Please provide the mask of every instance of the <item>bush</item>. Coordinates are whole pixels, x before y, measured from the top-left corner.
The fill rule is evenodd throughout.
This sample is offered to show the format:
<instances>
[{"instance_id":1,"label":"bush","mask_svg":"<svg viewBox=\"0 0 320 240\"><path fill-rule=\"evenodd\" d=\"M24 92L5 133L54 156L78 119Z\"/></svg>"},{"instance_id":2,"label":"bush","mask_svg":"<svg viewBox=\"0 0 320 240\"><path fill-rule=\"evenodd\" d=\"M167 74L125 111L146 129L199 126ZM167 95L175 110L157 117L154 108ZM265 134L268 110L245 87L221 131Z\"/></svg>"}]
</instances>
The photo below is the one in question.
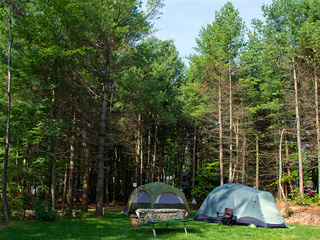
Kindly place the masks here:
<instances>
[{"instance_id":1,"label":"bush","mask_svg":"<svg viewBox=\"0 0 320 240\"><path fill-rule=\"evenodd\" d=\"M21 194L17 195L14 195L8 194L8 204L10 209L11 215L11 219L14 220L20 220L24 218L25 214L25 207L26 205L22 195Z\"/></svg>"},{"instance_id":2,"label":"bush","mask_svg":"<svg viewBox=\"0 0 320 240\"><path fill-rule=\"evenodd\" d=\"M42 221L52 221L55 219L56 215L56 213L52 208L50 201L44 200L38 198L34 200L34 210L35 218Z\"/></svg>"},{"instance_id":3,"label":"bush","mask_svg":"<svg viewBox=\"0 0 320 240\"><path fill-rule=\"evenodd\" d=\"M199 168L197 174L196 179L195 179L197 183L191 193L192 194L197 198L200 199L205 199L206 197L215 187L213 183L219 180L216 176L218 175L216 171L216 169L220 169L218 167L219 162L216 162L212 163L207 163L206 166Z\"/></svg>"},{"instance_id":4,"label":"bush","mask_svg":"<svg viewBox=\"0 0 320 240\"><path fill-rule=\"evenodd\" d=\"M7 193L7 201L10 213L8 214L12 215L9 217L13 220L19 220L23 219L24 215L24 205L25 207L23 196L22 198L21 194L17 195L19 194L12 195L14 194ZM4 222L5 220L3 205L2 194L0 197L1 204L0 202L0 222Z\"/></svg>"},{"instance_id":5,"label":"bush","mask_svg":"<svg viewBox=\"0 0 320 240\"><path fill-rule=\"evenodd\" d=\"M314 194L313 196L309 196L308 194L304 194L304 196L302 199L299 193L299 189L296 189L290 194L291 200L295 203L299 205L308 206L312 206L310 205L315 204L319 206L320 206L320 199L318 194Z\"/></svg>"},{"instance_id":6,"label":"bush","mask_svg":"<svg viewBox=\"0 0 320 240\"><path fill-rule=\"evenodd\" d=\"M73 213L72 209L68 208L64 209L62 209L61 213L62 211L62 217L66 219L72 219L73 217Z\"/></svg>"},{"instance_id":7,"label":"bush","mask_svg":"<svg viewBox=\"0 0 320 240\"><path fill-rule=\"evenodd\" d=\"M320 206L320 198L319 194L315 194L313 197L313 199L314 203L318 206Z\"/></svg>"},{"instance_id":8,"label":"bush","mask_svg":"<svg viewBox=\"0 0 320 240\"><path fill-rule=\"evenodd\" d=\"M5 221L5 219L3 207L2 204L3 206L2 201L2 200L0 197L1 202L0 209L0 223L6 222Z\"/></svg>"},{"instance_id":9,"label":"bush","mask_svg":"<svg viewBox=\"0 0 320 240\"><path fill-rule=\"evenodd\" d=\"M79 209L81 210L76 210L75 213L75 218L79 219L83 218L84 214L83 210Z\"/></svg>"},{"instance_id":10,"label":"bush","mask_svg":"<svg viewBox=\"0 0 320 240\"><path fill-rule=\"evenodd\" d=\"M292 207L291 209L288 205L286 205L285 214L284 212L284 217L287 218L294 214L293 209L292 211Z\"/></svg>"}]
</instances>

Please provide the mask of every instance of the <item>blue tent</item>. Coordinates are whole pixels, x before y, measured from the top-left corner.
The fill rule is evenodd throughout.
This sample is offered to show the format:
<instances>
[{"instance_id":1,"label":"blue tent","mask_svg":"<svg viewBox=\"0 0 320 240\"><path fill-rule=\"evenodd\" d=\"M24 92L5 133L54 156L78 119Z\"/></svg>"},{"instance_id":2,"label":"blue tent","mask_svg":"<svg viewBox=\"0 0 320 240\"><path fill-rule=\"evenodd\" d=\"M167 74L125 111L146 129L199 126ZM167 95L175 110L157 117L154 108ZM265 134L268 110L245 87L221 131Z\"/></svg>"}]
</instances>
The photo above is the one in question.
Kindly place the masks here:
<instances>
[{"instance_id":1,"label":"blue tent","mask_svg":"<svg viewBox=\"0 0 320 240\"><path fill-rule=\"evenodd\" d=\"M283 218L276 205L276 202L273 196L268 192L259 190L237 183L228 183L216 188L210 193L202 204L195 217L194 220L208 222L218 222L217 213L215 212L224 213L225 208L233 208L234 214L237 218L237 224L253 224L258 227L281 228L287 227Z\"/></svg>"}]
</instances>

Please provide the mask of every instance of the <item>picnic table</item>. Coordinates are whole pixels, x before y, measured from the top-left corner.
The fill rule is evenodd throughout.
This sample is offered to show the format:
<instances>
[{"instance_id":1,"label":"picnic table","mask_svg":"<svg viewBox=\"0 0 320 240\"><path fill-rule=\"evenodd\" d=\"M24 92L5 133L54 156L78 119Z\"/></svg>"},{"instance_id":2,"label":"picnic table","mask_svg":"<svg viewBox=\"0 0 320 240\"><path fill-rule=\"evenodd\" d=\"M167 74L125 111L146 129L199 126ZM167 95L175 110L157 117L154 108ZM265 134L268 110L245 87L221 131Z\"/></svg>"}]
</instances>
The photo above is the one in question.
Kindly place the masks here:
<instances>
[{"instance_id":1,"label":"picnic table","mask_svg":"<svg viewBox=\"0 0 320 240\"><path fill-rule=\"evenodd\" d=\"M183 222L184 224L184 229L187 236L187 231L186 229L185 222L192 221L189 219L184 219L187 215L188 217L188 213L186 210L182 209L136 209L136 214L138 218L136 229L137 229L139 221L140 220L142 220L146 222L150 225L152 225L153 233L154 237L156 237L156 233L155 231L154 224L159 223L165 223L167 224L166 229L168 228L168 224L170 223L177 222Z\"/></svg>"}]
</instances>

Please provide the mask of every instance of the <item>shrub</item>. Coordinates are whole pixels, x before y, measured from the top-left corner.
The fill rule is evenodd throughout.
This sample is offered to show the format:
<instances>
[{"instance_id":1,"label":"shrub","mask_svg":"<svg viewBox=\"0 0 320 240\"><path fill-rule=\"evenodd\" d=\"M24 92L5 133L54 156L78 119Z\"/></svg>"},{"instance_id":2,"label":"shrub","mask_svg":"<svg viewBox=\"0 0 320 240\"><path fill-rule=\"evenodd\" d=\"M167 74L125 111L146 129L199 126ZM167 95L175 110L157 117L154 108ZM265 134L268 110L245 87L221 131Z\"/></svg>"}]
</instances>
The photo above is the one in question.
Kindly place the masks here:
<instances>
[{"instance_id":1,"label":"shrub","mask_svg":"<svg viewBox=\"0 0 320 240\"><path fill-rule=\"evenodd\" d=\"M11 219L14 220L20 220L24 218L25 214L25 207L26 205L23 197L21 194L17 194L13 195L12 194L8 194L8 198L7 199L11 214Z\"/></svg>"},{"instance_id":2,"label":"shrub","mask_svg":"<svg viewBox=\"0 0 320 240\"><path fill-rule=\"evenodd\" d=\"M0 197L1 202L0 209L0 223L6 222L5 221L4 211L3 208L2 199Z\"/></svg>"},{"instance_id":3,"label":"shrub","mask_svg":"<svg viewBox=\"0 0 320 240\"><path fill-rule=\"evenodd\" d=\"M290 195L292 201L295 203L299 205L308 206L312 206L310 205L315 204L319 206L320 206L320 199L318 194L314 194L313 196L309 196L308 194L304 194L304 196L302 199L299 193L299 189L295 189Z\"/></svg>"},{"instance_id":4,"label":"shrub","mask_svg":"<svg viewBox=\"0 0 320 240\"><path fill-rule=\"evenodd\" d=\"M206 166L199 168L197 174L196 179L195 179L197 183L194 188L192 192L192 194L196 197L200 199L205 199L206 197L215 187L213 183L218 180L216 176L217 176L216 168L217 170L218 168L219 163L217 162L213 162L215 163L207 163Z\"/></svg>"},{"instance_id":5,"label":"shrub","mask_svg":"<svg viewBox=\"0 0 320 240\"><path fill-rule=\"evenodd\" d=\"M73 214L72 209L68 208L64 209L62 209L62 217L66 219L72 219L73 218Z\"/></svg>"},{"instance_id":6,"label":"shrub","mask_svg":"<svg viewBox=\"0 0 320 240\"><path fill-rule=\"evenodd\" d=\"M46 200L42 200L38 198L37 197L34 201L34 210L35 218L42 221L52 221L55 219L56 215L56 213L52 208L50 201Z\"/></svg>"},{"instance_id":7,"label":"shrub","mask_svg":"<svg viewBox=\"0 0 320 240\"><path fill-rule=\"evenodd\" d=\"M287 218L291 216L292 214L293 216L294 211L293 213L292 207L291 209L288 205L286 205L285 214L284 212L284 217Z\"/></svg>"},{"instance_id":8,"label":"shrub","mask_svg":"<svg viewBox=\"0 0 320 240\"><path fill-rule=\"evenodd\" d=\"M75 213L75 218L79 219L83 218L84 214L83 210L79 209L81 210L76 210Z\"/></svg>"},{"instance_id":9,"label":"shrub","mask_svg":"<svg viewBox=\"0 0 320 240\"><path fill-rule=\"evenodd\" d=\"M13 220L20 220L24 218L25 208L26 205L24 200L21 194L13 194L7 193L7 201L10 213L11 216L9 217ZM2 194L0 193L1 194L0 199L1 203L0 204L0 222L4 222L5 220L3 205Z\"/></svg>"}]
</instances>

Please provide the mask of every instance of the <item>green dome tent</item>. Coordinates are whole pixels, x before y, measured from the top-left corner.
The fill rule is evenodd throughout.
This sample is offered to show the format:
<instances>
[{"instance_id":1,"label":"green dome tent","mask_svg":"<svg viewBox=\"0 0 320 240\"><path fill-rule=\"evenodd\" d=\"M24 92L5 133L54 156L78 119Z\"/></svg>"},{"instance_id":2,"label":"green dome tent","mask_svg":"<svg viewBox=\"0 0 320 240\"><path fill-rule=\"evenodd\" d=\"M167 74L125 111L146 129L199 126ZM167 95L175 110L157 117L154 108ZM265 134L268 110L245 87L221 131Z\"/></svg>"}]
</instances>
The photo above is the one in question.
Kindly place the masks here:
<instances>
[{"instance_id":1,"label":"green dome tent","mask_svg":"<svg viewBox=\"0 0 320 240\"><path fill-rule=\"evenodd\" d=\"M276 202L273 196L268 192L259 190L237 183L228 183L216 188L210 193L202 204L195 217L194 220L208 222L218 222L217 213L215 212L224 213L225 208L233 208L233 212L237 219L237 224L253 224L259 227L265 227L274 228L276 227L283 228L287 227L285 222L276 205Z\"/></svg>"},{"instance_id":2,"label":"green dome tent","mask_svg":"<svg viewBox=\"0 0 320 240\"><path fill-rule=\"evenodd\" d=\"M131 193L129 197L127 206L122 212L126 214L134 213L136 209L143 208L155 208L153 209L170 208L185 209L190 215L190 210L188 206L187 201L183 192L177 188L169 185L162 182L153 182L148 184L142 185L138 187Z\"/></svg>"}]
</instances>

